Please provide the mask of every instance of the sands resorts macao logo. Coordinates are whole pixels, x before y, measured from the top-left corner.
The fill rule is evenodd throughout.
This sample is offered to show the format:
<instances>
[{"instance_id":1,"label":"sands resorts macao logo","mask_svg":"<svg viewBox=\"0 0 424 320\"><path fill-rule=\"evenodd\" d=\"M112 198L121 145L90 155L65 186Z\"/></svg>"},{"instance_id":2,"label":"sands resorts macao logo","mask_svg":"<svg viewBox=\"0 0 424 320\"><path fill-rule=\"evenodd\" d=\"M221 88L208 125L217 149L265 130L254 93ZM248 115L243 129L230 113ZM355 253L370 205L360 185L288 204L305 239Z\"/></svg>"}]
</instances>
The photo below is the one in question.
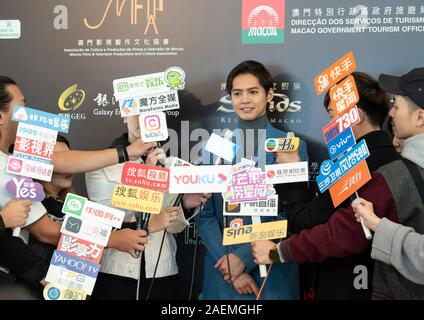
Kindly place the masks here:
<instances>
[{"instance_id":1,"label":"sands resorts macao logo","mask_svg":"<svg viewBox=\"0 0 424 320\"><path fill-rule=\"evenodd\" d=\"M284 36L285 14L284 10L285 6L285 0L243 0L242 13L242 44L269 44L284 43Z\"/></svg>"}]
</instances>

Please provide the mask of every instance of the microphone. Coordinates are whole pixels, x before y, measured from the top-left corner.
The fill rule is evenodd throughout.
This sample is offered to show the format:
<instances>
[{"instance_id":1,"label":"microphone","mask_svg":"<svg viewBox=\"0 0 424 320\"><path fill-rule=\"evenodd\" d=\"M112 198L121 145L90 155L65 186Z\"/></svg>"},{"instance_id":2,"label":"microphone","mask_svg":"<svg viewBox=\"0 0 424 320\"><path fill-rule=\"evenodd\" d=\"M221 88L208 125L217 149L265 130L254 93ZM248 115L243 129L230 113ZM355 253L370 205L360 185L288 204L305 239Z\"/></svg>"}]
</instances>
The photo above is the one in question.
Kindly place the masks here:
<instances>
[{"instance_id":1,"label":"microphone","mask_svg":"<svg viewBox=\"0 0 424 320\"><path fill-rule=\"evenodd\" d=\"M12 153L13 155L14 149L15 144L11 144L8 149L8 151L11 155Z\"/></svg>"},{"instance_id":2,"label":"microphone","mask_svg":"<svg viewBox=\"0 0 424 320\"><path fill-rule=\"evenodd\" d=\"M182 199L184 195L185 194L182 193L178 194L178 195L174 202L173 207L178 207L181 203Z\"/></svg>"},{"instance_id":3,"label":"microphone","mask_svg":"<svg viewBox=\"0 0 424 320\"><path fill-rule=\"evenodd\" d=\"M136 230L143 230L147 231L148 220L149 220L147 216L144 220L143 217L144 213L138 212L135 213L136 223ZM140 254L140 252L139 250L135 250L135 254L138 258Z\"/></svg>"},{"instance_id":4,"label":"microphone","mask_svg":"<svg viewBox=\"0 0 424 320\"><path fill-rule=\"evenodd\" d=\"M362 217L360 217L360 221L361 225L362 228L364 233L367 240L371 240L372 239L372 235L370 229L367 227L365 225ZM360 202L359 196L357 192L355 192L355 194L351 196L352 204L356 204Z\"/></svg>"}]
</instances>

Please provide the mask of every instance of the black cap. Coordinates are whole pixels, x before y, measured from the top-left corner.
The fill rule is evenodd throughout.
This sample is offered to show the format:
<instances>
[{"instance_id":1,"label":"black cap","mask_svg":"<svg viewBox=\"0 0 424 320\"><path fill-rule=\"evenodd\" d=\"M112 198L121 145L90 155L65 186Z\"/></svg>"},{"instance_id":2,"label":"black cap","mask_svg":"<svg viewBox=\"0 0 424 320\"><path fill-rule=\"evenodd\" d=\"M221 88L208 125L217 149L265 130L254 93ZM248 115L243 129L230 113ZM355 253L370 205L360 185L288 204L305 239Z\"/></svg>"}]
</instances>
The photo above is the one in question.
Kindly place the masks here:
<instances>
[{"instance_id":1,"label":"black cap","mask_svg":"<svg viewBox=\"0 0 424 320\"><path fill-rule=\"evenodd\" d=\"M407 96L416 103L419 107L424 108L424 68L415 68L407 73L400 77L385 74L381 74L378 79L379 85L386 91L398 95Z\"/></svg>"}]
</instances>

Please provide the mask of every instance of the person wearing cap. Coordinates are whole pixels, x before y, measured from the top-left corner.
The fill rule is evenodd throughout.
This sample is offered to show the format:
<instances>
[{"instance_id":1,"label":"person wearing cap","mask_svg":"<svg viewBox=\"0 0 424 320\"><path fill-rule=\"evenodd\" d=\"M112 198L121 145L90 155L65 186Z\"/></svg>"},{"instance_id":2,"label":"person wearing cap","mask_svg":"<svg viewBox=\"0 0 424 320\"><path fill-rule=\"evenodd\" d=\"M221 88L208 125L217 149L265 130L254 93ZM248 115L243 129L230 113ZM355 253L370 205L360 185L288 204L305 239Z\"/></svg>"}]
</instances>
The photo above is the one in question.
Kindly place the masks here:
<instances>
[{"instance_id":1,"label":"person wearing cap","mask_svg":"<svg viewBox=\"0 0 424 320\"><path fill-rule=\"evenodd\" d=\"M372 179L357 191L360 197L373 203L377 216L413 228L420 233L424 233L424 208L423 193L419 185L424 175L424 68L418 68L401 77L381 75L379 79L379 85L385 90L394 95L394 105L389 114L393 121L396 135L400 138L405 139L402 152L402 159L393 161L381 167L376 171L372 173ZM256 263L261 264L274 262L278 263L293 262L306 263L326 261L331 258L339 258L346 257L363 252L371 248L371 241L367 240L360 225L356 221L352 207L338 209L331 217L327 223L316 226L309 230L304 230L288 239L281 242L271 251L253 247L253 253ZM424 299L424 285L415 283L411 281L398 272L394 266L379 261L375 261L372 299Z\"/></svg>"},{"instance_id":2,"label":"person wearing cap","mask_svg":"<svg viewBox=\"0 0 424 320\"><path fill-rule=\"evenodd\" d=\"M318 263L308 263L299 265L300 285L303 299L308 300L370 300L372 293L372 286L358 290L354 285L354 279L357 275L354 271L359 264L368 269L368 283L372 283L372 273L374 265L374 261L370 256L369 250L351 256L332 259ZM381 129L389 111L389 95L379 86L377 81L365 72L352 72L360 99L357 104L359 121L351 128L357 141L365 140L370 154L366 161L370 172L375 171L381 166L400 158L393 146L389 134ZM350 198L346 199L335 208L328 190L323 193L317 192L316 187L313 183L300 182L296 183L280 184L275 186L277 193L283 195L289 224L295 234L305 229L310 229L317 225L326 223L337 209L350 207ZM276 159L280 163L297 162L298 158L297 151L288 153L278 153ZM323 104L332 121L335 120L329 92L327 92ZM271 248L275 245L270 242L266 243L262 242L262 245Z\"/></svg>"},{"instance_id":3,"label":"person wearing cap","mask_svg":"<svg viewBox=\"0 0 424 320\"><path fill-rule=\"evenodd\" d=\"M416 68L401 77L382 75L379 80L384 88L393 95L394 105L389 115L393 118L393 129L395 137L399 139L404 139L402 151L402 156L412 162L412 167L415 163L414 182L423 203L424 201L424 182L423 178L424 158L424 68ZM382 219L375 215L373 206L371 202L361 199L361 202L354 206L357 218L362 217L369 228L375 232L371 254L373 258L395 267L406 278L416 283L424 284L424 227L421 219L421 224L417 226L409 224L404 225L396 223L384 218ZM411 210L417 210L414 206Z\"/></svg>"},{"instance_id":4,"label":"person wearing cap","mask_svg":"<svg viewBox=\"0 0 424 320\"><path fill-rule=\"evenodd\" d=\"M362 216L365 226L375 232L373 242L371 254L372 258L393 266L405 277L411 281L420 284L424 284L424 234L417 233L413 228L396 223L384 218L379 218L374 212L373 206L371 202L361 199L361 202L354 206L355 216L359 223Z\"/></svg>"}]
</instances>

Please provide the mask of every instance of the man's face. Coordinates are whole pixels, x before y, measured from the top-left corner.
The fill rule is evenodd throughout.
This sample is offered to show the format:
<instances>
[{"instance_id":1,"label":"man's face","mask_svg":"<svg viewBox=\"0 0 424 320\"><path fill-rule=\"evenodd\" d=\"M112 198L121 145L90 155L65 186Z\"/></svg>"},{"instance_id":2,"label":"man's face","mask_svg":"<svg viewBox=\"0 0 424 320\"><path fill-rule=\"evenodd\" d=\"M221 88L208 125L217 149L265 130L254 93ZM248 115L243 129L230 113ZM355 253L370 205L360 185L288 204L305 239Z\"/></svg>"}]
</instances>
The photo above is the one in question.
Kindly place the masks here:
<instances>
[{"instance_id":1,"label":"man's face","mask_svg":"<svg viewBox=\"0 0 424 320\"><path fill-rule=\"evenodd\" d=\"M394 95L394 105L390 110L389 115L393 120L393 130L395 135L400 139L406 139L416 134L415 130L416 128L416 120L417 116L416 114L419 110L414 111L412 106L410 106L411 102L407 97L399 95Z\"/></svg>"},{"instance_id":2,"label":"man's face","mask_svg":"<svg viewBox=\"0 0 424 320\"><path fill-rule=\"evenodd\" d=\"M327 108L326 107L326 112L327 112L331 120L333 120L337 117L334 116L334 112L331 104L330 102Z\"/></svg>"},{"instance_id":3,"label":"man's face","mask_svg":"<svg viewBox=\"0 0 424 320\"><path fill-rule=\"evenodd\" d=\"M128 133L130 138L132 138L132 141L137 139L141 137L140 127L139 120L139 116L137 115L135 116L128 116L126 121L127 123Z\"/></svg>"},{"instance_id":4,"label":"man's face","mask_svg":"<svg viewBox=\"0 0 424 320\"><path fill-rule=\"evenodd\" d=\"M251 74L240 74L233 79L233 87L231 93L231 98L234 110L238 117L244 120L249 121L257 119L266 113L266 105L273 99L273 91L271 88L268 93L265 90L260 84L257 78Z\"/></svg>"},{"instance_id":5,"label":"man's face","mask_svg":"<svg viewBox=\"0 0 424 320\"><path fill-rule=\"evenodd\" d=\"M15 85L6 85L6 89L12 97L12 99L9 104L7 112L1 112L0 118L0 122L2 130L2 136L4 135L8 141L5 141L7 147L15 141L18 124L18 122L12 120L13 110L15 105L25 106L25 99L22 93L19 88Z\"/></svg>"}]
</instances>

